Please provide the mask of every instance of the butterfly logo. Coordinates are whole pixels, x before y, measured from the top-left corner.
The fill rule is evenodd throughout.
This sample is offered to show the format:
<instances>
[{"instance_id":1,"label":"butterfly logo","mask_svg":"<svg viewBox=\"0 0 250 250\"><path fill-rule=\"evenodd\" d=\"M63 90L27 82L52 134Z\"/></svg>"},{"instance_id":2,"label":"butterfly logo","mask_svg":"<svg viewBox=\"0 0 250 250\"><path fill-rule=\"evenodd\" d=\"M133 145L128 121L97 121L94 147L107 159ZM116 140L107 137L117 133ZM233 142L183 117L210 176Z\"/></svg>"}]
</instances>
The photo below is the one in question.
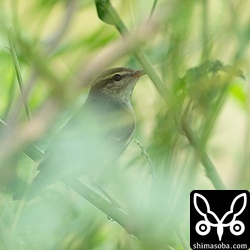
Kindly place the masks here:
<instances>
[{"instance_id":1,"label":"butterfly logo","mask_svg":"<svg viewBox=\"0 0 250 250\"><path fill-rule=\"evenodd\" d=\"M247 197L246 193L238 194L233 200L230 206L230 210L223 215L221 219L212 211L211 212L210 206L206 198L202 195L198 193L194 193L193 199L193 203L196 210L204 219L196 223L195 229L198 234L202 236L208 235L212 227L217 228L217 233L219 241L221 242L225 227L229 227L231 233L236 236L243 234L245 230L245 226L242 221L236 219L243 212L246 207L247 203ZM243 205L239 208L240 203L243 198ZM201 207L197 206L199 201L200 206ZM203 204L203 206L200 205Z\"/></svg>"}]
</instances>

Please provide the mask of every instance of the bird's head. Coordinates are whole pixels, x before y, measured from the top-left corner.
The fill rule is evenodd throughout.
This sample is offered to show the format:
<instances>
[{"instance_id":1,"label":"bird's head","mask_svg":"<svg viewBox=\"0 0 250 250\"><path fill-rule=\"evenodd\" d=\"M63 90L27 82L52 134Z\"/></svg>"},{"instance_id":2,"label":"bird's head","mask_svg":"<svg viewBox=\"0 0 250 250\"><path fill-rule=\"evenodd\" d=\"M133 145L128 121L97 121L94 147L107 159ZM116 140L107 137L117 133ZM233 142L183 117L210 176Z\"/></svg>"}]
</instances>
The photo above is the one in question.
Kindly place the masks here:
<instances>
[{"instance_id":1,"label":"bird's head","mask_svg":"<svg viewBox=\"0 0 250 250\"><path fill-rule=\"evenodd\" d=\"M91 87L90 91L89 96L96 98L101 95L105 95L111 98L113 98L126 103L130 101L132 93L136 83L142 75L146 73L142 70L136 70L129 68L119 67L117 68L109 69L103 72L96 78Z\"/></svg>"}]
</instances>

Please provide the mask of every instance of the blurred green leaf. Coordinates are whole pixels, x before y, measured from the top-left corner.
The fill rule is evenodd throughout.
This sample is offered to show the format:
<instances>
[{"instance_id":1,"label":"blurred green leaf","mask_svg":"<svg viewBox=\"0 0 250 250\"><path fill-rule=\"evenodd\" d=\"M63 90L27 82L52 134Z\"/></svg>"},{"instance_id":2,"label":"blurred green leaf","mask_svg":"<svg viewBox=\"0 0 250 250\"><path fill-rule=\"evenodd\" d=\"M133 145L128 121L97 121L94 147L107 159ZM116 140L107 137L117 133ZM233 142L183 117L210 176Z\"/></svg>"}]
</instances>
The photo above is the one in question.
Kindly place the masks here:
<instances>
[{"instance_id":1,"label":"blurred green leaf","mask_svg":"<svg viewBox=\"0 0 250 250\"><path fill-rule=\"evenodd\" d=\"M232 86L230 88L230 92L237 101L245 108L247 108L249 100L248 99L248 94L246 90L245 89L244 85L241 83L237 83L239 84L232 84Z\"/></svg>"},{"instance_id":2,"label":"blurred green leaf","mask_svg":"<svg viewBox=\"0 0 250 250\"><path fill-rule=\"evenodd\" d=\"M13 131L0 127L0 157L10 157L8 161L0 161L0 249L17 250L77 249L140 250L163 249L183 249L185 245L176 234L176 228L181 227L185 239L189 239L189 226L188 203L189 192L194 189L210 189L214 188L201 165L199 150L204 150L215 164L221 178L228 188L237 189L249 189L250 178L249 153L250 143L248 117L249 106L248 83L241 80L244 76L238 65L249 75L249 62L250 19L246 12L249 6L248 1L211 1L155 0L149 1L79 0L13 0L10 5L5 1L0 1L0 80L1 84L0 99L1 120L7 121L21 133L17 137ZM128 33L124 23L133 31L138 30L140 45L134 48L147 57L148 64L159 77L160 82L173 92L179 106L173 119L168 106L158 96L166 94L164 88L155 89L150 78L146 74L136 86L133 96L137 125L133 140L139 140L145 149L144 157L139 147L132 142L106 178L100 184L121 206L133 219L138 227L142 241L137 240L116 223L108 220L106 215L64 184L59 182L44 189L42 195L29 202L12 201L12 193L22 186L26 186L37 173L35 164L22 151L38 160L41 152L34 148L32 143L36 142L42 149L46 149L48 143L55 134L68 120L85 99L88 87L91 83L84 80L99 64L106 63L107 56L99 57L108 48L110 67L121 66L140 68L137 58L128 53L123 57L113 60L113 56L124 47L112 47L112 43L126 42L110 24L115 26L121 34ZM17 85L15 71L9 50L8 31L11 26L18 35L15 46L24 88L34 120L27 124L19 90ZM182 122L184 113L191 128L201 139L196 150L183 133ZM69 98L59 107L59 115L53 115L54 103L63 99L62 93L69 94ZM150 168L151 163L155 169L157 177L153 179ZM237 103L230 101L234 97L243 108L238 113ZM107 211L114 212L115 208L107 206ZM52 50L50 46L59 37ZM94 199L98 203L102 197ZM18 139L25 139L24 144ZM145 151L149 160L145 159Z\"/></svg>"},{"instance_id":3,"label":"blurred green leaf","mask_svg":"<svg viewBox=\"0 0 250 250\"><path fill-rule=\"evenodd\" d=\"M220 60L216 60L212 61L207 61L198 66L188 69L184 77L179 79L174 87L174 89L179 98L179 103L184 102L185 97L188 97L195 107L200 108L204 111L211 108L213 103L220 94L226 88L230 89L234 78L237 77L245 78L242 70L230 65L224 65Z\"/></svg>"},{"instance_id":4,"label":"blurred green leaf","mask_svg":"<svg viewBox=\"0 0 250 250\"><path fill-rule=\"evenodd\" d=\"M109 0L95 0L96 7L98 16L102 21L108 24L115 25L114 18L111 14L110 11L111 8L113 8Z\"/></svg>"}]
</instances>

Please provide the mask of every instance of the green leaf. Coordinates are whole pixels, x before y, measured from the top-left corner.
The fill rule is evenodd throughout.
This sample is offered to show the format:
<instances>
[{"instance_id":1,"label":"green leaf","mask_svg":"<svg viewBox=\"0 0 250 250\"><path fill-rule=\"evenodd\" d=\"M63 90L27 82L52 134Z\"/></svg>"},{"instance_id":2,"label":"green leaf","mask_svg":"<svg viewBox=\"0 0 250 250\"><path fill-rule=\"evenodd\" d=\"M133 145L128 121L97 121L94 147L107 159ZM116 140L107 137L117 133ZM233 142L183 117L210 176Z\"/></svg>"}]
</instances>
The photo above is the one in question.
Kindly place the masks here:
<instances>
[{"instance_id":1,"label":"green leaf","mask_svg":"<svg viewBox=\"0 0 250 250\"><path fill-rule=\"evenodd\" d=\"M247 91L244 89L244 85L237 84L233 84L230 88L230 92L236 100L240 102L244 107L247 107L248 99Z\"/></svg>"},{"instance_id":2,"label":"green leaf","mask_svg":"<svg viewBox=\"0 0 250 250\"><path fill-rule=\"evenodd\" d=\"M115 25L113 16L111 15L110 10L112 8L113 8L109 0L95 0L96 7L98 16L102 21L108 24Z\"/></svg>"}]
</instances>

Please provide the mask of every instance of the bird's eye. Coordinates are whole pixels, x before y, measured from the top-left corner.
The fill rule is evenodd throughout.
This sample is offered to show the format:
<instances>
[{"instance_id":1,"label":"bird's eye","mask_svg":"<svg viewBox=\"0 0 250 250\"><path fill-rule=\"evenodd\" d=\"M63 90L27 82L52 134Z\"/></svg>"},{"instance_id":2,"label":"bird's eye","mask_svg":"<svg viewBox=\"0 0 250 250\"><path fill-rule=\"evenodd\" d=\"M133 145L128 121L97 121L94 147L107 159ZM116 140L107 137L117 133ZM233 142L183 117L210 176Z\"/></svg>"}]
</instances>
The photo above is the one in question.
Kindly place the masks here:
<instances>
[{"instance_id":1,"label":"bird's eye","mask_svg":"<svg viewBox=\"0 0 250 250\"><path fill-rule=\"evenodd\" d=\"M119 74L115 74L112 78L114 81L119 82L122 78L123 77Z\"/></svg>"}]
</instances>

